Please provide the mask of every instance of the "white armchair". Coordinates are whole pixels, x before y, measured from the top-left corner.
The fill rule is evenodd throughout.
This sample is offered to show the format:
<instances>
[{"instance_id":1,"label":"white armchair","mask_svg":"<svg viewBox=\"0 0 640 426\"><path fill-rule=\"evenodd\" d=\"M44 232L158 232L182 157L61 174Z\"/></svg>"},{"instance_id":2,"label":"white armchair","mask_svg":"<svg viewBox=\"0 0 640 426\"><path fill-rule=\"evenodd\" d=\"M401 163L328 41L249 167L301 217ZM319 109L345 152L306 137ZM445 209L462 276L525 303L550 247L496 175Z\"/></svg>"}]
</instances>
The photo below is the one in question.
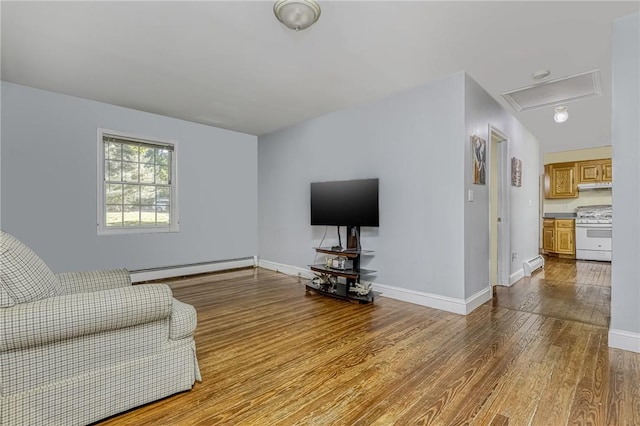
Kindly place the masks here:
<instances>
[{"instance_id":1,"label":"white armchair","mask_svg":"<svg viewBox=\"0 0 640 426\"><path fill-rule=\"evenodd\" d=\"M88 424L129 409L191 388L196 380L201 380L196 357L193 335L196 325L196 311L192 306L173 299L170 287L160 284L132 285L128 270L113 270L55 274L27 247L9 234L0 231L0 424L15 425L59 425Z\"/></svg>"}]
</instances>

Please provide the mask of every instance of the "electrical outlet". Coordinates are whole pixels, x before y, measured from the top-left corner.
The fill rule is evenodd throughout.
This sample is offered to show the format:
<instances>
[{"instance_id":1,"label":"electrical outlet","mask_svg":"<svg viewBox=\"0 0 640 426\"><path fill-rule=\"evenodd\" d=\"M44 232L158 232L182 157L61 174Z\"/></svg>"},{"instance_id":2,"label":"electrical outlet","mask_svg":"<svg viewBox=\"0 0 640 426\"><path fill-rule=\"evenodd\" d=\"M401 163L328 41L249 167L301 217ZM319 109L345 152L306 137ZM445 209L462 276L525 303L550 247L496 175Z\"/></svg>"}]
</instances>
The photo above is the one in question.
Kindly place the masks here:
<instances>
[{"instance_id":1,"label":"electrical outlet","mask_svg":"<svg viewBox=\"0 0 640 426\"><path fill-rule=\"evenodd\" d=\"M517 252L512 252L511 259L512 263L513 262L516 260L517 256Z\"/></svg>"}]
</instances>

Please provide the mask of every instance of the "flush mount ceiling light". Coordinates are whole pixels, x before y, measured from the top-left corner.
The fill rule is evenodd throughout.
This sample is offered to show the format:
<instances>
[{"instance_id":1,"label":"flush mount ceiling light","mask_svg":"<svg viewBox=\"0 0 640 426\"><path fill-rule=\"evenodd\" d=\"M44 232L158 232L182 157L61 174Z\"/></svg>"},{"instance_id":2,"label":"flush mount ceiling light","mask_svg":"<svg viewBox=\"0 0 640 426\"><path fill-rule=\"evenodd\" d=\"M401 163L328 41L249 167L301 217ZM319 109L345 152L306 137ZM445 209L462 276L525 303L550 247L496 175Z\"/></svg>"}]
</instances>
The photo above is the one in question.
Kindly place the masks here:
<instances>
[{"instance_id":1,"label":"flush mount ceiling light","mask_svg":"<svg viewBox=\"0 0 640 426\"><path fill-rule=\"evenodd\" d=\"M273 6L274 13L278 20L282 22L287 27L296 31L303 30L309 27L317 21L320 15L321 11L320 7L315 0L277 0Z\"/></svg>"},{"instance_id":2,"label":"flush mount ceiling light","mask_svg":"<svg viewBox=\"0 0 640 426\"><path fill-rule=\"evenodd\" d=\"M555 107L554 121L558 123L562 123L566 121L568 119L569 115L566 106Z\"/></svg>"},{"instance_id":3,"label":"flush mount ceiling light","mask_svg":"<svg viewBox=\"0 0 640 426\"><path fill-rule=\"evenodd\" d=\"M552 73L548 70L538 70L532 74L532 78L535 80L541 80L546 78Z\"/></svg>"}]
</instances>

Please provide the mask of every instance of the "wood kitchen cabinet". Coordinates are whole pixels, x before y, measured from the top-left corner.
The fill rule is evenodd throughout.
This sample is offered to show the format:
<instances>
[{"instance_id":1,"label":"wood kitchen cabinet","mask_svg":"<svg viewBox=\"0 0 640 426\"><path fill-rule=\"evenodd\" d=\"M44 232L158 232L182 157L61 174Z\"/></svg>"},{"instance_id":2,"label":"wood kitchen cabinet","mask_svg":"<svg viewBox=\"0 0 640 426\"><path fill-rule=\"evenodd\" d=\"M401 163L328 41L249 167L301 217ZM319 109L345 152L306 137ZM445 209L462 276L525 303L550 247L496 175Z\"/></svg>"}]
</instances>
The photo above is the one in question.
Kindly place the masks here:
<instances>
[{"instance_id":1,"label":"wood kitchen cabinet","mask_svg":"<svg viewBox=\"0 0 640 426\"><path fill-rule=\"evenodd\" d=\"M543 251L548 253L551 252L555 252L555 219L544 219L543 224Z\"/></svg>"},{"instance_id":2,"label":"wood kitchen cabinet","mask_svg":"<svg viewBox=\"0 0 640 426\"><path fill-rule=\"evenodd\" d=\"M559 219L545 218L543 221L543 251L552 254L557 254L561 257L575 258L575 219Z\"/></svg>"},{"instance_id":3,"label":"wood kitchen cabinet","mask_svg":"<svg viewBox=\"0 0 640 426\"><path fill-rule=\"evenodd\" d=\"M551 199L566 198L577 198L578 196L576 175L578 170L576 162L568 162L566 163L557 163L545 165L545 198Z\"/></svg>"},{"instance_id":4,"label":"wood kitchen cabinet","mask_svg":"<svg viewBox=\"0 0 640 426\"><path fill-rule=\"evenodd\" d=\"M575 256L575 219L555 219L555 235L556 247L555 249L556 253Z\"/></svg>"},{"instance_id":5,"label":"wood kitchen cabinet","mask_svg":"<svg viewBox=\"0 0 640 426\"><path fill-rule=\"evenodd\" d=\"M578 171L578 183L587 183L612 182L612 163L611 159L600 159L596 160L582 161L577 163Z\"/></svg>"}]
</instances>

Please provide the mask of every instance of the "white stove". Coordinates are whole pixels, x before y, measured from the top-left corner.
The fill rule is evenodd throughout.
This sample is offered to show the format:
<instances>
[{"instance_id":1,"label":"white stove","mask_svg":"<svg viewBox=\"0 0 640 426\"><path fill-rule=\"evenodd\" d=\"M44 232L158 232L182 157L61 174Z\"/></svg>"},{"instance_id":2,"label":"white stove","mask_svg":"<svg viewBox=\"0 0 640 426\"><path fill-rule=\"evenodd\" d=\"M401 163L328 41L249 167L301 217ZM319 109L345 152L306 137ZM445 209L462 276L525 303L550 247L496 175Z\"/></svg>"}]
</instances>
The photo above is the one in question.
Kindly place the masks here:
<instances>
[{"instance_id":1,"label":"white stove","mask_svg":"<svg viewBox=\"0 0 640 426\"><path fill-rule=\"evenodd\" d=\"M587 260L611 261L612 213L612 205L595 205L593 206L582 206L577 208L576 219L576 259Z\"/></svg>"}]
</instances>

